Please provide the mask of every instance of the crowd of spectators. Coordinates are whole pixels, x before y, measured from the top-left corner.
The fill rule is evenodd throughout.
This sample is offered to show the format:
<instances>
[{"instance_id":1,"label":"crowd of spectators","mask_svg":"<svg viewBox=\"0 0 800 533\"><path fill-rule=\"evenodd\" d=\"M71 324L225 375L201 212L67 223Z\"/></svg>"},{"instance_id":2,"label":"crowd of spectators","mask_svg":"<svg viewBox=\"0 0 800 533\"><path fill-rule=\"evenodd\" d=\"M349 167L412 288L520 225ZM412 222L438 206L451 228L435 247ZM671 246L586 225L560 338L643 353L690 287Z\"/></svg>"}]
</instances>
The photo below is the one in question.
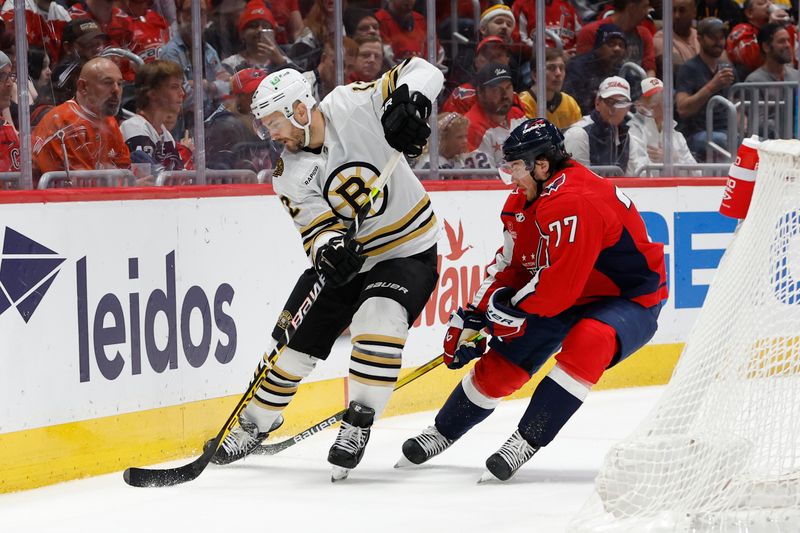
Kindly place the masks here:
<instances>
[{"instance_id":1,"label":"crowd of spectators","mask_svg":"<svg viewBox=\"0 0 800 533\"><path fill-rule=\"evenodd\" d=\"M673 0L672 73L661 72L664 45L660 7L654 0L548 0L545 8L546 48L537 47L535 0L481 1L477 28L471 2L459 1L455 12L450 12L450 2L437 2L437 14L427 13L422 0L342 0L344 83L372 81L408 56L428 57L427 17L436 17L435 64L446 74L446 89L438 103L438 166L444 169L493 169L502 163L502 143L510 131L524 119L543 114L565 133L567 147L577 160L592 166L614 166L630 176L646 165L664 163L663 134L671 135L673 163L705 162L708 141L724 145L729 125L721 107L714 112L710 138L705 109L712 96L727 96L733 83L799 81L795 0ZM191 0L25 0L34 177L50 171L130 168L144 185L161 171L193 169L194 95ZM207 168L261 170L273 166L281 148L264 136L250 112L249 101L259 82L276 69L294 68L304 73L319 100L335 88L337 51L334 0L203 0L201 22L203 29L202 64L205 160ZM0 121L0 172L19 171L17 81L14 65L14 1L5 0L0 23ZM674 117L664 117L662 79L671 74L674 91ZM544 54L546 103L538 103L536 49ZM419 169L430 168L432 156L427 148L412 164ZM458 35L452 35L451 18L455 16Z\"/></svg>"}]
</instances>

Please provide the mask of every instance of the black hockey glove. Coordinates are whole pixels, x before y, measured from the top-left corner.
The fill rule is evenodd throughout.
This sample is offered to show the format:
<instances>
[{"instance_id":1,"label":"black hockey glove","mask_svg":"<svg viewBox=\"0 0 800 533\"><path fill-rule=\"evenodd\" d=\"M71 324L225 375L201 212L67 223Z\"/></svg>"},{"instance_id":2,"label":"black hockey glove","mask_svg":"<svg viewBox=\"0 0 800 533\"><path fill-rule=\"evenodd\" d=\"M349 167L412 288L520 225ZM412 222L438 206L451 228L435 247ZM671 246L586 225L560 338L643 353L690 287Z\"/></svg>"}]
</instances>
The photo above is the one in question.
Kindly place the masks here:
<instances>
[{"instance_id":1,"label":"black hockey glove","mask_svg":"<svg viewBox=\"0 0 800 533\"><path fill-rule=\"evenodd\" d=\"M420 157L431 131L427 123L432 108L430 100L423 94L419 92L410 93L407 85L403 84L390 94L384 105L384 112L381 120L387 142L390 146L411 158Z\"/></svg>"},{"instance_id":2,"label":"black hockey glove","mask_svg":"<svg viewBox=\"0 0 800 533\"><path fill-rule=\"evenodd\" d=\"M320 275L324 276L327 284L336 287L346 284L357 275L366 259L366 256L360 254L360 244L353 240L345 246L344 236L337 236L332 238L316 252L315 263L315 268Z\"/></svg>"}]
</instances>

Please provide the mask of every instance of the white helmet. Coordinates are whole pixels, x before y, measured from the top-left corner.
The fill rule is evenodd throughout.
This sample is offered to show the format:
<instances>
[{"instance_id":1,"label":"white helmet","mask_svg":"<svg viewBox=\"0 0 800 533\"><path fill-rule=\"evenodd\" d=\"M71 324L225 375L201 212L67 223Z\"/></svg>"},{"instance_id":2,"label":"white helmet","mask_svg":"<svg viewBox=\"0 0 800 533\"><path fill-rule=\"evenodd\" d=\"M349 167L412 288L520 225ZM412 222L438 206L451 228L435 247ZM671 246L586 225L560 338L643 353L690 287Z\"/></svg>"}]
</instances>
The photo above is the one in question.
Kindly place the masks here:
<instances>
[{"instance_id":1,"label":"white helmet","mask_svg":"<svg viewBox=\"0 0 800 533\"><path fill-rule=\"evenodd\" d=\"M251 110L257 121L279 110L294 126L303 130L305 135L304 147L310 142L310 117L307 125L301 125L294 118L293 104L298 100L304 104L310 113L317 102L312 94L312 88L303 74L291 68L286 68L271 74L262 80L252 96Z\"/></svg>"}]
</instances>

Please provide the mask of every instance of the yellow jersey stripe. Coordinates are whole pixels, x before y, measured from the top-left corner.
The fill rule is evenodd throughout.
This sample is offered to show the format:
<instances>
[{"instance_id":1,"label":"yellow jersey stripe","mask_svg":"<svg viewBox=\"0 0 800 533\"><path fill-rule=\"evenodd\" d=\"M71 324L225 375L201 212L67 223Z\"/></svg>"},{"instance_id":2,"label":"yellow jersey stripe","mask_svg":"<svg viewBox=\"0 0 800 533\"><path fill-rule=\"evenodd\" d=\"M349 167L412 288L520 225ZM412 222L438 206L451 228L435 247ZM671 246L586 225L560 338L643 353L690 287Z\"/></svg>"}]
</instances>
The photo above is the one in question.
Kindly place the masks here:
<instances>
[{"instance_id":1,"label":"yellow jersey stripe","mask_svg":"<svg viewBox=\"0 0 800 533\"><path fill-rule=\"evenodd\" d=\"M280 378L286 381L299 382L302 380L302 377L291 374L285 371L276 365L269 371L276 375Z\"/></svg>"},{"instance_id":2,"label":"yellow jersey stripe","mask_svg":"<svg viewBox=\"0 0 800 533\"><path fill-rule=\"evenodd\" d=\"M351 370L350 373L350 378L356 381L365 385L373 386L386 387L393 387L396 382L396 379L387 380L371 379L363 375L359 375Z\"/></svg>"},{"instance_id":3,"label":"yellow jersey stripe","mask_svg":"<svg viewBox=\"0 0 800 533\"><path fill-rule=\"evenodd\" d=\"M284 409L287 405L279 405L268 402L260 399L257 395L253 397L253 401L257 402L258 405L268 410L276 411L280 411Z\"/></svg>"},{"instance_id":4,"label":"yellow jersey stripe","mask_svg":"<svg viewBox=\"0 0 800 533\"><path fill-rule=\"evenodd\" d=\"M383 227L376 231L363 237L358 238L359 243L365 245L380 238L402 230L407 225L430 206L430 199L426 193L419 202L407 212L408 213L396 222L388 226Z\"/></svg>"},{"instance_id":5,"label":"yellow jersey stripe","mask_svg":"<svg viewBox=\"0 0 800 533\"><path fill-rule=\"evenodd\" d=\"M302 244L307 255L310 255L310 251L317 238L321 235L330 231L338 233L343 233L347 231L344 225L340 223L338 223L326 228L322 228L319 232L315 234Z\"/></svg>"},{"instance_id":6,"label":"yellow jersey stripe","mask_svg":"<svg viewBox=\"0 0 800 533\"><path fill-rule=\"evenodd\" d=\"M437 221L435 215L431 215L427 222L413 231L401 237L363 252L367 257L372 257L388 251L397 247L435 228Z\"/></svg>"},{"instance_id":7,"label":"yellow jersey stripe","mask_svg":"<svg viewBox=\"0 0 800 533\"><path fill-rule=\"evenodd\" d=\"M317 226L326 222L337 219L336 215L330 211L326 211L317 217L308 224L300 229L301 236L305 237L307 232L311 231Z\"/></svg>"},{"instance_id":8,"label":"yellow jersey stripe","mask_svg":"<svg viewBox=\"0 0 800 533\"><path fill-rule=\"evenodd\" d=\"M354 349L351 355L351 359L368 364L372 363L389 368L401 368L401 362L400 358L381 357L377 356L364 354Z\"/></svg>"},{"instance_id":9,"label":"yellow jersey stripe","mask_svg":"<svg viewBox=\"0 0 800 533\"><path fill-rule=\"evenodd\" d=\"M260 389L273 393L280 395L293 395L298 389L298 385L287 387L265 381L261 383Z\"/></svg>"},{"instance_id":10,"label":"yellow jersey stripe","mask_svg":"<svg viewBox=\"0 0 800 533\"><path fill-rule=\"evenodd\" d=\"M359 342L367 345L373 344L374 345L396 347L403 348L405 343L405 339L396 337L376 334L363 334L352 338L351 341L354 345Z\"/></svg>"}]
</instances>

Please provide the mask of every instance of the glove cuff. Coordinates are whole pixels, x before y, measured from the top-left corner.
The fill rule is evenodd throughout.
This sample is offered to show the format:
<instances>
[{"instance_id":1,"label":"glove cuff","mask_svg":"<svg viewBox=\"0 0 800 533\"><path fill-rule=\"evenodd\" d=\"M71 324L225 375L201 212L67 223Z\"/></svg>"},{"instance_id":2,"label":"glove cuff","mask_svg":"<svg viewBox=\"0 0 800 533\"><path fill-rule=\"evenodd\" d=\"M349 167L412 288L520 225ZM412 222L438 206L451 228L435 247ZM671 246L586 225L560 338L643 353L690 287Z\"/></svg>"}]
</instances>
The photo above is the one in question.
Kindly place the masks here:
<instances>
[{"instance_id":1,"label":"glove cuff","mask_svg":"<svg viewBox=\"0 0 800 533\"><path fill-rule=\"evenodd\" d=\"M344 234L338 231L323 231L315 237L312 245L310 251L312 264L316 264L318 251L324 246L328 244L331 240L337 237L342 237Z\"/></svg>"},{"instance_id":2,"label":"glove cuff","mask_svg":"<svg viewBox=\"0 0 800 533\"><path fill-rule=\"evenodd\" d=\"M510 327L521 326L527 318L527 313L516 308L511 305L509 300L515 292L513 288L505 287L494 292L491 297L487 309L486 316L490 321L505 325Z\"/></svg>"}]
</instances>

